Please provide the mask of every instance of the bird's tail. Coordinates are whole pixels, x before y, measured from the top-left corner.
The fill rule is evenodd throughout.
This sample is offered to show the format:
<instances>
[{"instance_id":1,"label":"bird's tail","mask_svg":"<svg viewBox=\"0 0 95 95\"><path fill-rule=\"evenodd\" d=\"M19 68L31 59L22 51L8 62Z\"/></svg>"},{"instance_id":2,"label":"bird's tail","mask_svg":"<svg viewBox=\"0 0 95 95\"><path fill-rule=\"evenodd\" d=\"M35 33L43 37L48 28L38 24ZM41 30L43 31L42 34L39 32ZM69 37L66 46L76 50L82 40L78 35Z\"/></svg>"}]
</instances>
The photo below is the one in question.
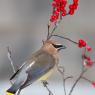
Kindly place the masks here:
<instances>
[{"instance_id":1,"label":"bird's tail","mask_svg":"<svg viewBox=\"0 0 95 95\"><path fill-rule=\"evenodd\" d=\"M9 88L6 92L6 95L15 95L16 94L16 90L15 92L14 90L10 88L10 90Z\"/></svg>"},{"instance_id":2,"label":"bird's tail","mask_svg":"<svg viewBox=\"0 0 95 95\"><path fill-rule=\"evenodd\" d=\"M7 91L6 90L6 95L15 95L15 93Z\"/></svg>"},{"instance_id":3,"label":"bird's tail","mask_svg":"<svg viewBox=\"0 0 95 95\"><path fill-rule=\"evenodd\" d=\"M21 86L16 84L14 84L6 91L6 95L15 95L18 90L19 90Z\"/></svg>"}]
</instances>

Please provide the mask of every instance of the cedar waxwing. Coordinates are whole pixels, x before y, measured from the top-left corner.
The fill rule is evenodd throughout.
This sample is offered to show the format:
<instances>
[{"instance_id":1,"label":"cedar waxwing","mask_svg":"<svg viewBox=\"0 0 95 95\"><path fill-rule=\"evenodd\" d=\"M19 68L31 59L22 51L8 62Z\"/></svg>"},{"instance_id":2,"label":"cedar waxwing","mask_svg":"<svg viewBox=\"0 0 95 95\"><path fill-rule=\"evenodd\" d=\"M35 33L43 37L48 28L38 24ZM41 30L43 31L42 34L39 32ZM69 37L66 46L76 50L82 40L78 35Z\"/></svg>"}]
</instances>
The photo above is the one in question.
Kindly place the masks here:
<instances>
[{"instance_id":1,"label":"cedar waxwing","mask_svg":"<svg viewBox=\"0 0 95 95\"><path fill-rule=\"evenodd\" d=\"M14 95L22 89L28 86L37 80L46 80L49 76L50 75L52 70L53 70L54 67L55 69L56 63L57 65L59 61L57 60L59 60L58 53L61 49L65 49L66 47L62 45L58 44L57 44L54 42L50 40L48 40L44 42L43 45L40 50L39 50L35 53L34 53L30 59L25 62L23 66L19 69L17 71L11 78L11 80L15 78L16 75L16 79L12 86L6 91L6 94L9 95Z\"/></svg>"}]
</instances>

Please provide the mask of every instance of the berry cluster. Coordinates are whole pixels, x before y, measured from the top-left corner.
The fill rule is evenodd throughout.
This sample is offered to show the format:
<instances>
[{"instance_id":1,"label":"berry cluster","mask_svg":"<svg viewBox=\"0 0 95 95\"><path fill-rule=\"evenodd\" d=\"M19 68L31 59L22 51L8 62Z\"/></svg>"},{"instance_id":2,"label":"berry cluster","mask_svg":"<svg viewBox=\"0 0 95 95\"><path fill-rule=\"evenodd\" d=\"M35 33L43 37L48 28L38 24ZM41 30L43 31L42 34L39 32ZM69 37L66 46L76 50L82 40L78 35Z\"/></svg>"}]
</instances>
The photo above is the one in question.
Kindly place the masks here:
<instances>
[{"instance_id":1,"label":"berry cluster","mask_svg":"<svg viewBox=\"0 0 95 95\"><path fill-rule=\"evenodd\" d=\"M53 13L50 19L51 23L52 22L56 21L59 17L59 15L64 16L66 15L66 10L65 9L67 2L66 0L53 0L52 5L53 9Z\"/></svg>"},{"instance_id":2,"label":"berry cluster","mask_svg":"<svg viewBox=\"0 0 95 95\"><path fill-rule=\"evenodd\" d=\"M92 51L92 48L91 47L87 45L86 41L85 41L82 39L81 38L78 42L78 47L81 48L86 47L86 49L88 52Z\"/></svg>"},{"instance_id":3,"label":"berry cluster","mask_svg":"<svg viewBox=\"0 0 95 95\"><path fill-rule=\"evenodd\" d=\"M84 46L85 50L85 51L82 56L83 62L84 69L85 68L89 68L93 66L95 62L95 61L93 61L89 55L88 57L86 53L93 51L92 50L92 48L91 47L87 45L86 41L85 41L81 39L80 39L78 43L78 46L79 48L83 48ZM85 79L90 82L95 89L95 81L90 81L89 79Z\"/></svg>"},{"instance_id":4,"label":"berry cluster","mask_svg":"<svg viewBox=\"0 0 95 95\"><path fill-rule=\"evenodd\" d=\"M70 4L69 7L69 14L72 15L74 14L75 10L77 10L78 6L78 0L73 0L73 4Z\"/></svg>"},{"instance_id":5,"label":"berry cluster","mask_svg":"<svg viewBox=\"0 0 95 95\"><path fill-rule=\"evenodd\" d=\"M82 39L80 39L78 43L78 47L81 48L85 47L83 48L85 48L85 52L82 56L83 60L84 60L83 64L85 67L89 67L93 66L94 63L91 58L86 55L86 52L88 52L92 51L92 48L91 47L87 45L86 41L85 41Z\"/></svg>"},{"instance_id":6,"label":"berry cluster","mask_svg":"<svg viewBox=\"0 0 95 95\"><path fill-rule=\"evenodd\" d=\"M69 7L69 12L66 11L67 0L53 0L52 2L53 12L51 13L53 13L50 18L51 23L52 22L56 22L59 18L60 17L61 18L67 15L67 14L72 15L73 15L75 10L77 9L78 5L78 0L73 0L73 4L70 4Z\"/></svg>"}]
</instances>

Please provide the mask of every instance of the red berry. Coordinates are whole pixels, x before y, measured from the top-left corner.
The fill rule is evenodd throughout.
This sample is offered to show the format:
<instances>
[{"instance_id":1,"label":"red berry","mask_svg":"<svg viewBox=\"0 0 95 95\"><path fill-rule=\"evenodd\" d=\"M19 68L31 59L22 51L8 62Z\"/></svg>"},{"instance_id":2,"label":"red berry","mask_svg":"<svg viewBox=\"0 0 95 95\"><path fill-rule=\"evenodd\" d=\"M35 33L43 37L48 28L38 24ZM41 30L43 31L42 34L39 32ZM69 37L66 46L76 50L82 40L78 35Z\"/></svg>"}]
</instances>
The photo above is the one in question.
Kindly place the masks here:
<instances>
[{"instance_id":1,"label":"red berry","mask_svg":"<svg viewBox=\"0 0 95 95\"><path fill-rule=\"evenodd\" d=\"M86 47L86 48L88 52L92 51L92 48L89 46Z\"/></svg>"},{"instance_id":2,"label":"red berry","mask_svg":"<svg viewBox=\"0 0 95 95\"><path fill-rule=\"evenodd\" d=\"M78 44L79 48L85 47L86 46L86 42L84 40L80 39Z\"/></svg>"},{"instance_id":3,"label":"red berry","mask_svg":"<svg viewBox=\"0 0 95 95\"><path fill-rule=\"evenodd\" d=\"M53 22L57 20L57 16L53 15L52 15L50 19L51 22Z\"/></svg>"},{"instance_id":4,"label":"red berry","mask_svg":"<svg viewBox=\"0 0 95 95\"><path fill-rule=\"evenodd\" d=\"M74 7L72 3L70 6L69 4L69 9L74 9Z\"/></svg>"},{"instance_id":5,"label":"red berry","mask_svg":"<svg viewBox=\"0 0 95 95\"><path fill-rule=\"evenodd\" d=\"M88 61L92 59L90 57L86 57L86 58Z\"/></svg>"},{"instance_id":6,"label":"red berry","mask_svg":"<svg viewBox=\"0 0 95 95\"><path fill-rule=\"evenodd\" d=\"M65 8L66 5L62 4L61 7L64 8Z\"/></svg>"},{"instance_id":7,"label":"red berry","mask_svg":"<svg viewBox=\"0 0 95 95\"><path fill-rule=\"evenodd\" d=\"M86 42L84 42L82 44L84 48L86 46Z\"/></svg>"},{"instance_id":8,"label":"red berry","mask_svg":"<svg viewBox=\"0 0 95 95\"><path fill-rule=\"evenodd\" d=\"M54 12L54 15L59 16L59 13L56 9Z\"/></svg>"},{"instance_id":9,"label":"red berry","mask_svg":"<svg viewBox=\"0 0 95 95\"><path fill-rule=\"evenodd\" d=\"M87 67L89 67L93 66L94 63L91 59L91 58L84 55L83 57L85 61L84 61L83 65Z\"/></svg>"},{"instance_id":10,"label":"red berry","mask_svg":"<svg viewBox=\"0 0 95 95\"><path fill-rule=\"evenodd\" d=\"M78 3L79 0L73 0L74 3Z\"/></svg>"},{"instance_id":11,"label":"red berry","mask_svg":"<svg viewBox=\"0 0 95 95\"><path fill-rule=\"evenodd\" d=\"M73 8L76 10L78 8L78 4L73 4Z\"/></svg>"},{"instance_id":12,"label":"red berry","mask_svg":"<svg viewBox=\"0 0 95 95\"><path fill-rule=\"evenodd\" d=\"M78 6L78 4L71 4L70 6L69 4L69 9L73 9L76 10Z\"/></svg>"},{"instance_id":13,"label":"red berry","mask_svg":"<svg viewBox=\"0 0 95 95\"><path fill-rule=\"evenodd\" d=\"M56 2L54 0L52 3L52 7L56 7Z\"/></svg>"},{"instance_id":14,"label":"red berry","mask_svg":"<svg viewBox=\"0 0 95 95\"><path fill-rule=\"evenodd\" d=\"M69 12L70 15L73 15L74 13L74 9L71 9Z\"/></svg>"},{"instance_id":15,"label":"red berry","mask_svg":"<svg viewBox=\"0 0 95 95\"><path fill-rule=\"evenodd\" d=\"M58 13L59 12L61 11L61 7L59 5L57 8Z\"/></svg>"},{"instance_id":16,"label":"red berry","mask_svg":"<svg viewBox=\"0 0 95 95\"><path fill-rule=\"evenodd\" d=\"M94 63L93 62L92 60L87 60L87 66L91 67Z\"/></svg>"},{"instance_id":17,"label":"red berry","mask_svg":"<svg viewBox=\"0 0 95 95\"><path fill-rule=\"evenodd\" d=\"M62 1L62 5L65 5L66 7L67 2L68 1L64 0Z\"/></svg>"},{"instance_id":18,"label":"red berry","mask_svg":"<svg viewBox=\"0 0 95 95\"><path fill-rule=\"evenodd\" d=\"M63 6L62 8L61 6L60 11L63 12L64 10Z\"/></svg>"},{"instance_id":19,"label":"red berry","mask_svg":"<svg viewBox=\"0 0 95 95\"><path fill-rule=\"evenodd\" d=\"M63 10L62 12L62 16L66 16L66 10Z\"/></svg>"},{"instance_id":20,"label":"red berry","mask_svg":"<svg viewBox=\"0 0 95 95\"><path fill-rule=\"evenodd\" d=\"M92 81L92 84L95 89L95 81Z\"/></svg>"}]
</instances>

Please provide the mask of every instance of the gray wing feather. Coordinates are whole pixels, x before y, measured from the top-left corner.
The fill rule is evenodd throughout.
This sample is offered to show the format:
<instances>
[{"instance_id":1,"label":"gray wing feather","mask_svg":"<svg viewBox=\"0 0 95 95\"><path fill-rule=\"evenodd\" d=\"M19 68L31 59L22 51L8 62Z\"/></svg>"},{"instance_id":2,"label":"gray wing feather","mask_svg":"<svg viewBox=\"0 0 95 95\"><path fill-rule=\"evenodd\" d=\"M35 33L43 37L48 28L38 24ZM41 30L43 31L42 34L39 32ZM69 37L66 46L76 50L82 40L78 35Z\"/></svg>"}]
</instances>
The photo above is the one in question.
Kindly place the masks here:
<instances>
[{"instance_id":1,"label":"gray wing feather","mask_svg":"<svg viewBox=\"0 0 95 95\"><path fill-rule=\"evenodd\" d=\"M24 62L18 70L11 76L10 80L14 79L16 75L18 75L20 71L21 71L23 67L26 63Z\"/></svg>"},{"instance_id":2,"label":"gray wing feather","mask_svg":"<svg viewBox=\"0 0 95 95\"><path fill-rule=\"evenodd\" d=\"M33 65L26 70L26 73L28 73L28 78L26 79L28 79L24 86L32 83L36 80L42 76L54 67L55 64L53 63L55 62L54 58L50 55L44 52L42 52L37 56L36 56L35 60L36 58L34 65Z\"/></svg>"}]
</instances>

